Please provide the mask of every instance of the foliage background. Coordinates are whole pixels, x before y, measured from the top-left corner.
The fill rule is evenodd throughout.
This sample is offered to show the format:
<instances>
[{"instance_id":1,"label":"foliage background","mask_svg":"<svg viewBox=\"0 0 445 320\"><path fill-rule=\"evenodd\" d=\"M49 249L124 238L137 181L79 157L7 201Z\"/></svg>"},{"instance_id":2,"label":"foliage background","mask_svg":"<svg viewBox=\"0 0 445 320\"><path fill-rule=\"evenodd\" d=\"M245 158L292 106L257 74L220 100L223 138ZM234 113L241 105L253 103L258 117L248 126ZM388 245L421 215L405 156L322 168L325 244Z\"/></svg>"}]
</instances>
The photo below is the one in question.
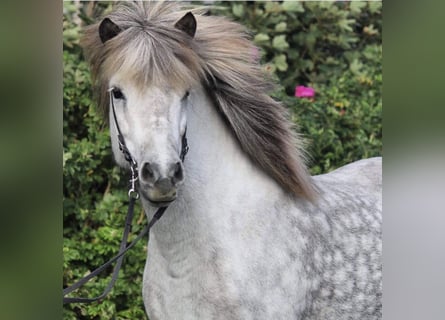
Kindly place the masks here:
<instances>
[{"instance_id":1,"label":"foliage background","mask_svg":"<svg viewBox=\"0 0 445 320\"><path fill-rule=\"evenodd\" d=\"M274 95L289 107L294 121L307 141L311 172L318 175L358 159L381 155L382 145L382 64L382 2L298 2L294 1L246 2L216 2L210 13L228 16L244 24L252 33L253 39L259 47L264 70L277 79L278 87ZM64 229L63 254L63 284L69 285L117 253L127 206L126 185L126 174L114 166L107 128L93 101L90 75L78 43L80 29L110 7L110 3L86 2L64 2L63 27L64 90L63 95L63 176L64 180L63 201ZM146 255L146 247L142 240L126 258L115 288L102 303L87 305L77 304L64 306L63 319L146 319L141 294L142 273ZM75 293L81 296L95 296L101 293L107 282L109 272ZM293 96L296 85L312 86L317 91L314 99L300 99ZM137 206L131 241L146 222L141 208Z\"/></svg>"}]
</instances>

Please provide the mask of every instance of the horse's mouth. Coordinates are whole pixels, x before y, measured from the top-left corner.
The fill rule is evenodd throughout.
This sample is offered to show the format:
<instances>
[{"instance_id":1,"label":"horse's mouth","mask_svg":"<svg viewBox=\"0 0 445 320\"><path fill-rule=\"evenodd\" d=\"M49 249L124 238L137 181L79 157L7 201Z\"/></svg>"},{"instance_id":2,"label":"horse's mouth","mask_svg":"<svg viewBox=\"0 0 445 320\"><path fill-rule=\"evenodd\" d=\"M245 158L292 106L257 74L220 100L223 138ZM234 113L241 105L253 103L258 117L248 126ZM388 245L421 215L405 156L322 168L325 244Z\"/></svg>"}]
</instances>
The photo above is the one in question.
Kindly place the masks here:
<instances>
[{"instance_id":1,"label":"horse's mouth","mask_svg":"<svg viewBox=\"0 0 445 320\"><path fill-rule=\"evenodd\" d=\"M156 207L165 207L172 203L172 202L176 200L176 194L174 195L175 196L156 199L151 198L146 192L140 192L140 193L144 199L148 201L151 206Z\"/></svg>"},{"instance_id":2,"label":"horse's mouth","mask_svg":"<svg viewBox=\"0 0 445 320\"><path fill-rule=\"evenodd\" d=\"M155 207L166 207L174 201L175 199L168 201L158 201L148 200L151 205Z\"/></svg>"}]
</instances>

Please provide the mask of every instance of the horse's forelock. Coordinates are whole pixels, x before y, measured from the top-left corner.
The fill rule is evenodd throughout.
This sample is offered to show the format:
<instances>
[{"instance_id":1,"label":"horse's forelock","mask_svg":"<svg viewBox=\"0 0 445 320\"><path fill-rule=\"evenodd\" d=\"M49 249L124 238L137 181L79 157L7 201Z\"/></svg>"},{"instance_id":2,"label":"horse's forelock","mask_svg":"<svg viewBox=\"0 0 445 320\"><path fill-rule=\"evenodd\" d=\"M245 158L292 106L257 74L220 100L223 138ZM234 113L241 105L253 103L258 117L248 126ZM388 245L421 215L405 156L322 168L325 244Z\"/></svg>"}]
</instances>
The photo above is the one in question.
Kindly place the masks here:
<instances>
[{"instance_id":1,"label":"horse's forelock","mask_svg":"<svg viewBox=\"0 0 445 320\"><path fill-rule=\"evenodd\" d=\"M90 65L93 81L99 91L98 99L100 107L106 116L108 108L108 97L106 93L110 77L117 73L124 74L142 88L152 84L162 85L167 83L171 86L187 87L200 81L204 74L204 69L189 36L174 27L175 23L182 15L178 4L170 2L166 3L150 1L146 2L126 2L118 4L113 11L105 16L123 31L103 44L100 38L98 30L100 22L87 27L81 40L81 44L84 49L85 55Z\"/></svg>"}]
</instances>

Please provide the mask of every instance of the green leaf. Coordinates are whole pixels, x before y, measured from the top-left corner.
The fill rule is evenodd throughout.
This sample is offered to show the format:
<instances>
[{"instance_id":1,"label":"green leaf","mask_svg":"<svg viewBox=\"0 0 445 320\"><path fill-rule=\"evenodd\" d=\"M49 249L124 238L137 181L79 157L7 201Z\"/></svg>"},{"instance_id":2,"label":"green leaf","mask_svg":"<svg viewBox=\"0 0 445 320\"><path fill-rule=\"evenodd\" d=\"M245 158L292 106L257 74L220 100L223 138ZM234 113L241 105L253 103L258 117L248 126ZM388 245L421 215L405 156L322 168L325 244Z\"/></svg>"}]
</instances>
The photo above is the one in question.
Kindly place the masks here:
<instances>
[{"instance_id":1,"label":"green leaf","mask_svg":"<svg viewBox=\"0 0 445 320\"><path fill-rule=\"evenodd\" d=\"M286 71L288 68L287 59L285 54L282 54L275 56L273 61L274 63L274 64L279 71Z\"/></svg>"},{"instance_id":2,"label":"green leaf","mask_svg":"<svg viewBox=\"0 0 445 320\"><path fill-rule=\"evenodd\" d=\"M266 1L265 4L265 9L266 13L268 13L277 12L279 9L279 4L273 1Z\"/></svg>"},{"instance_id":3,"label":"green leaf","mask_svg":"<svg viewBox=\"0 0 445 320\"><path fill-rule=\"evenodd\" d=\"M381 12L382 4L382 2L380 1L369 1L368 4L370 12L374 14L374 13Z\"/></svg>"},{"instance_id":4,"label":"green leaf","mask_svg":"<svg viewBox=\"0 0 445 320\"><path fill-rule=\"evenodd\" d=\"M367 2L365 1L351 1L350 4L350 8L351 12L355 13L359 13L361 12L363 8L367 6Z\"/></svg>"},{"instance_id":5,"label":"green leaf","mask_svg":"<svg viewBox=\"0 0 445 320\"><path fill-rule=\"evenodd\" d=\"M354 59L356 60L353 60L349 67L351 71L355 74L361 74L361 72L360 72L363 67L363 65L358 59Z\"/></svg>"},{"instance_id":6,"label":"green leaf","mask_svg":"<svg viewBox=\"0 0 445 320\"><path fill-rule=\"evenodd\" d=\"M233 4L232 9L233 14L237 17L243 17L244 15L244 8L243 4Z\"/></svg>"},{"instance_id":7,"label":"green leaf","mask_svg":"<svg viewBox=\"0 0 445 320\"><path fill-rule=\"evenodd\" d=\"M287 23L285 22L282 22L278 23L275 27L275 31L279 32L283 32L286 31L287 27Z\"/></svg>"},{"instance_id":8,"label":"green leaf","mask_svg":"<svg viewBox=\"0 0 445 320\"><path fill-rule=\"evenodd\" d=\"M310 33L309 32L306 36L305 42L306 44L309 48L313 48L313 47L315 44L317 39L315 35L316 34Z\"/></svg>"},{"instance_id":9,"label":"green leaf","mask_svg":"<svg viewBox=\"0 0 445 320\"><path fill-rule=\"evenodd\" d=\"M257 34L254 38L254 42L259 44L262 43L263 43L270 40L270 39L269 35L268 35L264 33L261 33Z\"/></svg>"},{"instance_id":10,"label":"green leaf","mask_svg":"<svg viewBox=\"0 0 445 320\"><path fill-rule=\"evenodd\" d=\"M272 41L272 46L276 49L280 51L282 51L290 47L287 41L286 40L286 35L277 35L279 36L275 36Z\"/></svg>"},{"instance_id":11,"label":"green leaf","mask_svg":"<svg viewBox=\"0 0 445 320\"><path fill-rule=\"evenodd\" d=\"M313 70L314 66L314 63L310 60L303 60L302 63L302 65L304 69L308 69L309 71Z\"/></svg>"},{"instance_id":12,"label":"green leaf","mask_svg":"<svg viewBox=\"0 0 445 320\"><path fill-rule=\"evenodd\" d=\"M63 155L63 169L65 166L66 161L72 158L72 153L70 152L64 152Z\"/></svg>"},{"instance_id":13,"label":"green leaf","mask_svg":"<svg viewBox=\"0 0 445 320\"><path fill-rule=\"evenodd\" d=\"M378 33L380 32L376 29L375 29L373 24L368 25L370 26L366 26L363 28L363 32L368 35L373 36L380 34Z\"/></svg>"},{"instance_id":14,"label":"green leaf","mask_svg":"<svg viewBox=\"0 0 445 320\"><path fill-rule=\"evenodd\" d=\"M282 3L282 7L284 11L291 12L303 12L305 11L303 5L302 7L302 3L299 1L285 1Z\"/></svg>"},{"instance_id":15,"label":"green leaf","mask_svg":"<svg viewBox=\"0 0 445 320\"><path fill-rule=\"evenodd\" d=\"M345 30L351 32L353 31L352 27L350 25L354 23L355 23L355 19L340 19L337 24L340 28L340 29Z\"/></svg>"}]
</instances>

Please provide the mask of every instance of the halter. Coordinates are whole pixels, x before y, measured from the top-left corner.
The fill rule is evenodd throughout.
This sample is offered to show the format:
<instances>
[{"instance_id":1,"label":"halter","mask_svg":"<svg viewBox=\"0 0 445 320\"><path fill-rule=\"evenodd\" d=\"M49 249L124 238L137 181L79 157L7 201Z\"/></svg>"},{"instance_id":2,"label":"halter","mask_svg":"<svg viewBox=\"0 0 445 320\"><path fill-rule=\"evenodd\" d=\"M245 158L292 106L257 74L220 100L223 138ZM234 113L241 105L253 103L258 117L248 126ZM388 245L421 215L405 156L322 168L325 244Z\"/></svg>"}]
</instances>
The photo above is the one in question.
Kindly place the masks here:
<instances>
[{"instance_id":1,"label":"halter","mask_svg":"<svg viewBox=\"0 0 445 320\"><path fill-rule=\"evenodd\" d=\"M129 198L135 197L135 199L139 199L139 195L135 189L135 184L138 179L138 169L136 160L132 156L125 143L124 137L122 134L118 123L114 105L114 101L113 97L112 92L115 89L113 88L108 89L108 90L112 107L112 111L115 124L118 133L117 135L119 147L120 150L123 154L127 162L129 163L131 172L130 184L131 184L128 194Z\"/></svg>"},{"instance_id":2,"label":"halter","mask_svg":"<svg viewBox=\"0 0 445 320\"><path fill-rule=\"evenodd\" d=\"M148 224L131 243L127 246L128 233L130 233L135 201L139 198L139 194L136 189L136 183L138 179L138 166L136 161L131 154L126 145L117 120L112 93L114 88L111 88L107 91L109 92L113 115L114 120L118 134L117 135L119 147L130 167L131 174L129 192L128 190L129 203L128 212L126 217L125 226L118 254L96 269L86 276L82 278L72 285L63 290L63 304L70 303L91 303L103 299L111 290L117 279L119 271L121 267L125 253L133 247L140 239L146 235L148 236L147 243L149 240L149 232L151 227L161 218L168 206L162 207L158 209ZM75 297L71 298L65 296L82 286L100 273L115 261L117 261L113 271L112 277L109 283L101 295L93 298L89 298ZM189 149L186 136L186 129L181 140L182 146L180 156L181 161L184 162L185 157Z\"/></svg>"},{"instance_id":3,"label":"halter","mask_svg":"<svg viewBox=\"0 0 445 320\"><path fill-rule=\"evenodd\" d=\"M129 197L133 193L135 193L136 198L139 198L139 194L135 190L135 183L138 179L137 174L137 163L129 151L125 143L124 137L121 131L118 123L114 105L114 101L112 93L115 88L113 87L108 90L112 107L113 116L116 127L118 132L117 139L118 137L119 148L124 155L125 159L129 162L131 171L131 177L130 184L131 182L131 187L129 191ZM186 134L187 129L186 127L183 135L181 143L181 149L180 158L183 163L185 158L185 157L189 150Z\"/></svg>"}]
</instances>

